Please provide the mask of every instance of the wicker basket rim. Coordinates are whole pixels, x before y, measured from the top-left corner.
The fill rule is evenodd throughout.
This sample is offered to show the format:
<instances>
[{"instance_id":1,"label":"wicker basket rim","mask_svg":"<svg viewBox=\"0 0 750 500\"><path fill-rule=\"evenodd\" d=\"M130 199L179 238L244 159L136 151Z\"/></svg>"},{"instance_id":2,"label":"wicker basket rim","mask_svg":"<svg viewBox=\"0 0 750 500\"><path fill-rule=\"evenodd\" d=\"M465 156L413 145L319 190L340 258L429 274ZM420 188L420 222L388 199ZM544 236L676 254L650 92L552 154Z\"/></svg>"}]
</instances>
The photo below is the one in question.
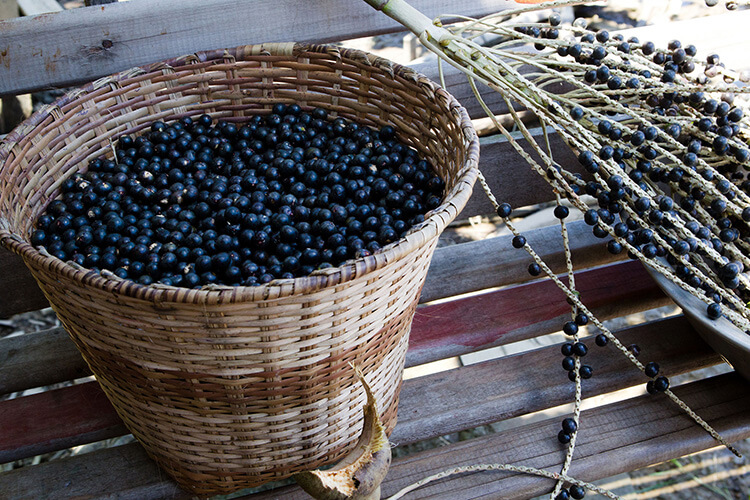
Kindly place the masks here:
<instances>
[{"instance_id":1,"label":"wicker basket rim","mask_svg":"<svg viewBox=\"0 0 750 500\"><path fill-rule=\"evenodd\" d=\"M377 70L415 82L427 92L444 99L450 111L459 122L466 144L465 160L454 186L439 207L430 212L423 223L411 229L404 237L372 255L348 261L341 266L317 271L308 276L291 279L280 279L256 286L215 286L192 289L155 284L142 285L109 273L105 275L59 259L37 249L11 230L7 221L0 216L0 244L23 258L84 285L151 302L217 304L276 299L316 291L323 288L342 284L403 258L410 252L441 232L458 214L468 200L478 175L479 140L467 112L455 98L436 83L410 68L360 50L327 45L292 43L244 45L229 49L208 50L125 70L69 91L52 103L43 107L13 130L0 144L0 171L11 153L12 146L21 141L38 125L46 120L54 109L70 104L79 97L113 84L119 86L135 77L195 64L242 60L248 55L262 54L295 57L306 52L325 53L340 58L363 62Z\"/></svg>"}]
</instances>

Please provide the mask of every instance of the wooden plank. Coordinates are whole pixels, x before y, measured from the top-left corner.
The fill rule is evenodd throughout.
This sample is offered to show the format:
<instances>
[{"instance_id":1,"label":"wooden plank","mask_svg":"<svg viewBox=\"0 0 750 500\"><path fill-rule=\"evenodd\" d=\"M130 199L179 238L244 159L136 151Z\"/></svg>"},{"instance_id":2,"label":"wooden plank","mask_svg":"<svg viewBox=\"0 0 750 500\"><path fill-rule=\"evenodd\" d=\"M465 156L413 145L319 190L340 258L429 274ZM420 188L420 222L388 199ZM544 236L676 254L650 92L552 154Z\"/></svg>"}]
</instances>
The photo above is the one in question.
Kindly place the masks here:
<instances>
[{"instance_id":1,"label":"wooden plank","mask_svg":"<svg viewBox=\"0 0 750 500\"><path fill-rule=\"evenodd\" d=\"M476 98L465 74L453 66L444 63L442 67L443 73L444 88L462 104L472 118L482 118L487 116L484 109ZM481 84L477 84L478 89L485 104L497 115L503 115L508 113L508 108L501 94ZM408 65L434 82L442 85L436 55L425 61Z\"/></svg>"},{"instance_id":2,"label":"wooden plank","mask_svg":"<svg viewBox=\"0 0 750 500\"><path fill-rule=\"evenodd\" d=\"M443 247L435 251L420 301L425 302L488 288L524 282L532 279L527 270L528 266L532 261L530 256L523 250L512 248L512 235L507 235ZM603 240L594 237L589 226L579 220L567 224L574 267L578 269L588 268L627 258L622 255L613 255L608 252ZM566 268L559 226L549 226L524 232L529 244L556 274L565 272Z\"/></svg>"},{"instance_id":3,"label":"wooden plank","mask_svg":"<svg viewBox=\"0 0 750 500\"><path fill-rule=\"evenodd\" d=\"M241 0L162 0L156 5L150 2L125 2L27 17L0 24L0 52L4 66L0 72L0 94L15 94L50 86L68 86L91 80L133 67L203 50L253 43L280 42L329 42L404 30L396 22L360 1L334 0L323 2L301 2L297 0L257 0L250 5ZM496 12L513 4L499 0L463 1L459 8L451 0L415 0L413 5L431 17L445 12L459 11L466 15L479 16ZM169 15L154 15L154 8Z\"/></svg>"},{"instance_id":4,"label":"wooden plank","mask_svg":"<svg viewBox=\"0 0 750 500\"><path fill-rule=\"evenodd\" d=\"M10 338L0 339L0 394L5 394L86 377L91 373L76 347L62 328L55 328L48 330L30 333Z\"/></svg>"},{"instance_id":5,"label":"wooden plank","mask_svg":"<svg viewBox=\"0 0 750 500\"><path fill-rule=\"evenodd\" d=\"M4 401L0 405L0 420L3 424L0 428L0 463L2 463L122 435L128 432L96 382L89 382Z\"/></svg>"},{"instance_id":6,"label":"wooden plank","mask_svg":"<svg viewBox=\"0 0 750 500\"><path fill-rule=\"evenodd\" d=\"M0 0L0 20L9 19L14 18L18 16L19 12L18 6L15 0Z\"/></svg>"},{"instance_id":7,"label":"wooden plank","mask_svg":"<svg viewBox=\"0 0 750 500\"><path fill-rule=\"evenodd\" d=\"M0 100L0 134L8 134L17 125L31 115L32 109L31 95L26 94L25 95L7 96L3 96ZM3 20L16 18L19 14L19 7L16 0L0 0L0 22Z\"/></svg>"},{"instance_id":8,"label":"wooden plank","mask_svg":"<svg viewBox=\"0 0 750 500\"><path fill-rule=\"evenodd\" d=\"M3 57L7 69L0 74L0 94L14 94L50 86L67 86L91 80L132 67L202 50L252 43L288 41L292 32L296 41L328 42L403 30L401 26L362 3L334 0L321 4L288 0L254 2L251 12L241 0L163 0L157 7L171 16L154 16L152 6L137 1L73 10L10 22L2 27L0 46L7 51ZM659 38L679 38L687 43L701 33L701 50L741 51L749 36L744 27L750 18L746 11L723 15L713 22L702 19L669 23L669 31L657 26L656 32L633 30L628 35ZM458 7L451 1L416 0L412 3L429 16L458 11L470 16L480 16L507 8L510 3L498 1L465 1ZM721 35L726 32L735 33L731 40ZM105 49L102 44L105 39L113 43ZM263 19L263 23L253 23L251 19ZM46 73L46 82L37 76ZM277 15L291 12L295 15Z\"/></svg>"},{"instance_id":9,"label":"wooden plank","mask_svg":"<svg viewBox=\"0 0 750 500\"><path fill-rule=\"evenodd\" d=\"M646 395L584 411L581 417L582 426L577 439L576 454L568 474L583 481L593 481L711 448L717 443L666 397ZM414 454L395 460L382 486L382 495L386 498L402 488L423 478L458 466L493 463L508 463L557 471L564 460L565 451L555 437L560 427L560 417ZM733 372L680 387L673 391L732 443L750 437L750 385ZM537 477L499 472L484 472L453 476L428 485L411 494L410 498L438 500L475 499L525 499L551 492L555 483ZM242 500L307 500L306 494L295 485L258 494L242 497Z\"/></svg>"},{"instance_id":10,"label":"wooden plank","mask_svg":"<svg viewBox=\"0 0 750 500\"><path fill-rule=\"evenodd\" d=\"M558 344L537 350L405 381L402 389L398 424L391 437L392 442L403 445L564 404L573 398L573 387L559 366L560 355ZM15 411L6 412L9 422L21 421L0 433L0 458L16 457L23 457L34 444L38 450L50 451L57 449L51 443L75 439L72 432L64 428L51 429L44 420L50 415L64 415L67 428L75 430L84 429L90 434L117 428L117 417L107 404L91 409L92 402L102 402L104 397L94 382L51 392L58 394L56 399L40 394L3 403L17 402ZM721 362L720 357L709 348L689 326L684 318L677 317L631 328L617 335L624 344L636 343L643 347L643 355L650 355L662 363L662 372L670 376ZM596 376L585 382L585 396L593 396L643 383L645 378L620 355L610 349L597 349L593 347L585 360L596 368ZM50 443L46 449L38 443ZM86 413L92 413L98 417L93 419Z\"/></svg>"},{"instance_id":11,"label":"wooden plank","mask_svg":"<svg viewBox=\"0 0 750 500\"><path fill-rule=\"evenodd\" d=\"M564 404L573 398L573 387L560 367L559 344L536 350L405 381L402 389L398 425L390 439L395 443L407 444ZM12 400L0 405L0 413L10 424L0 431L0 461L15 460L121 434L127 432L95 382L82 384ZM722 362L720 356L712 351L681 316L631 328L617 334L625 345L638 344L643 350L643 355L661 363L663 373L671 376ZM585 361L595 368L597 376L585 383L586 396L593 396L643 383L645 379L625 358L612 350L595 349L589 337L585 341L592 349ZM61 415L65 417L66 426L49 425ZM465 386L473 386L477 391L461 391ZM477 392L484 396L477 401Z\"/></svg>"},{"instance_id":12,"label":"wooden plank","mask_svg":"<svg viewBox=\"0 0 750 500\"><path fill-rule=\"evenodd\" d=\"M500 203L505 202L516 208L554 200L554 195L547 181L534 171L531 167L502 136L497 135L479 139L481 146L479 168L484 175L491 190ZM572 172L585 173L574 153L557 134L550 133L549 138L554 160L564 168ZM478 182L467 204L457 219L467 219L472 216L494 214L494 208ZM540 127L530 130L534 139L543 144L543 132ZM531 154L532 148L525 139L519 139L519 143L527 153Z\"/></svg>"},{"instance_id":13,"label":"wooden plank","mask_svg":"<svg viewBox=\"0 0 750 500\"><path fill-rule=\"evenodd\" d=\"M96 499L115 498L119 500L186 500L194 497L178 487L174 482L165 479L165 475L147 455L141 446L135 442L113 448L107 448L61 460L50 461L36 466L19 468L0 475L0 498L11 500L49 499L58 498Z\"/></svg>"},{"instance_id":14,"label":"wooden plank","mask_svg":"<svg viewBox=\"0 0 750 500\"><path fill-rule=\"evenodd\" d=\"M561 366L560 344L534 350L405 381L400 396L398 423L390 439L398 445L409 444L551 408L574 401L575 387ZM721 359L698 335L683 317L675 317L629 328L616 334L624 345L638 344L642 349L641 359L657 361L661 366L661 373L671 376L720 363ZM603 349L596 347L591 336L583 340L590 349L583 362L593 367L595 376L583 382L584 397L591 397L638 385L644 387L648 379L620 353L611 347Z\"/></svg>"},{"instance_id":15,"label":"wooden plank","mask_svg":"<svg viewBox=\"0 0 750 500\"><path fill-rule=\"evenodd\" d=\"M28 16L37 15L47 13L58 12L66 9L56 0L17 0L18 7L23 15Z\"/></svg>"},{"instance_id":16,"label":"wooden plank","mask_svg":"<svg viewBox=\"0 0 750 500\"><path fill-rule=\"evenodd\" d=\"M570 320L570 308L562 291L550 279L506 288L496 291L418 308L413 322L406 365L412 366L531 338L561 330L564 322ZM671 300L667 298L639 262L629 261L576 274L576 284L582 300L601 321L670 304Z\"/></svg>"},{"instance_id":17,"label":"wooden plank","mask_svg":"<svg viewBox=\"0 0 750 500\"><path fill-rule=\"evenodd\" d=\"M647 396L625 401L583 413L576 457L570 470L571 476L588 481L592 481L663 461L714 446L716 442L676 406L664 397ZM485 440L463 443L451 450L438 450L410 457L394 468L384 484L384 495L389 495L397 489L438 470L463 464L509 462L554 470L559 468L564 456L563 448L555 438L559 428L559 418L550 420L521 430L513 430L493 435ZM679 387L675 392L731 441L750 437L750 395L748 383L735 374L729 374ZM552 483L525 476L515 477L498 474L479 474L474 477L460 477L419 490L419 498L442 499L496 497L512 491L512 498L529 498L549 491Z\"/></svg>"},{"instance_id":18,"label":"wooden plank","mask_svg":"<svg viewBox=\"0 0 750 500\"><path fill-rule=\"evenodd\" d=\"M0 277L2 277L2 286L0 286L0 318L7 318L15 314L49 307L49 303L41 291L20 257L0 246Z\"/></svg>"},{"instance_id":19,"label":"wooden plank","mask_svg":"<svg viewBox=\"0 0 750 500\"><path fill-rule=\"evenodd\" d=\"M492 346L548 333L559 329L567 310L562 294L552 282L538 281L523 286L510 288L470 298L432 306L420 306L414 321L406 365L411 366ZM61 327L0 340L0 394L62 382L88 375L90 371L77 350ZM602 319L618 316L666 304L667 300L638 262L625 262L621 265L579 273L578 286L586 301ZM423 300L441 295L446 285L439 277L451 271L442 266L452 266L451 260L441 257L450 247L437 249L423 292ZM488 281L478 278L488 271L487 264L473 260L474 248L484 246L477 243L460 244L465 249L463 266L471 267L472 271L464 274L461 292L473 291L472 284L486 285ZM494 278L503 278L503 272L497 272ZM551 296L559 299L556 303L551 301ZM495 280L493 287L503 282ZM531 279L527 274L521 279Z\"/></svg>"}]
</instances>

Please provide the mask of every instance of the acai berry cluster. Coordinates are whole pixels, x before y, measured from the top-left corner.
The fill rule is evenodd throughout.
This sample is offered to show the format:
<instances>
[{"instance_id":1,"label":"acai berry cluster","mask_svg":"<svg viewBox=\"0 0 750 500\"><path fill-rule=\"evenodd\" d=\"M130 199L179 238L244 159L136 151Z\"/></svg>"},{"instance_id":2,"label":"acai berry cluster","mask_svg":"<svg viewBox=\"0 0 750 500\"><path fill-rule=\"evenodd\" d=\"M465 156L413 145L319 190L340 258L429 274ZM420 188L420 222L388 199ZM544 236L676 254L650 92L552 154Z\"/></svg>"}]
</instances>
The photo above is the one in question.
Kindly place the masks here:
<instances>
[{"instance_id":1,"label":"acai berry cluster","mask_svg":"<svg viewBox=\"0 0 750 500\"><path fill-rule=\"evenodd\" d=\"M38 219L30 241L56 257L96 271L107 270L124 279L130 279L144 285L155 283L192 288L213 284L254 286L280 278L298 277L372 253L397 240L441 203L445 185L428 162L420 158L415 150L399 141L392 126L373 129L343 118L330 119L325 109L302 110L299 105L277 105L265 116L256 115L240 125L225 120L214 123L208 115L171 122L153 122L146 134L118 138L113 160L101 156L90 161L85 173L76 173L62 184L62 193Z\"/></svg>"}]
</instances>

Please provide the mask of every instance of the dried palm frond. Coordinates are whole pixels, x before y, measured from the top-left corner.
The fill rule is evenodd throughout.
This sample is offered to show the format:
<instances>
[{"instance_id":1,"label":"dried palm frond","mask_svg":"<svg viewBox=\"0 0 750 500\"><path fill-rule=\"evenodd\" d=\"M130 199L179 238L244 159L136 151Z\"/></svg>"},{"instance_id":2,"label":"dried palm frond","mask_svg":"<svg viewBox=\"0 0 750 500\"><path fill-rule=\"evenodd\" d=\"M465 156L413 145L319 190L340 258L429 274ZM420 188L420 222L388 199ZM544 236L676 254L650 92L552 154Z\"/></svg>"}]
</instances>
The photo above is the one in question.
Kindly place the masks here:
<instances>
[{"instance_id":1,"label":"dried palm frond","mask_svg":"<svg viewBox=\"0 0 750 500\"><path fill-rule=\"evenodd\" d=\"M568 209L559 204L565 200L581 211L596 236L609 239L607 246L612 253L624 252L668 277L671 281L704 301L708 318L726 317L741 331L750 331L750 281L744 272L750 269L750 150L748 146L750 131L746 115L749 74L727 70L716 56L698 61L695 47L674 41L662 49L651 43L589 30L581 19L566 27L554 12L547 22L520 22L518 15L528 11L574 5L581 1L562 0L505 11L480 19L446 15L464 21L447 29L439 18L432 21L402 0L364 0L411 30L426 48L467 75L476 96L497 129L536 172L548 182L556 195L568 264L569 284L559 280L508 220L513 208L495 197L481 176L479 181L514 235L514 246L525 249L534 258L536 272L544 271L567 295L574 315L582 313L649 378L648 392L664 392L708 432L732 451L738 453L670 391L668 380L640 362L582 303L575 289L565 223ZM549 133L556 133L577 153L580 168L565 168L557 162L549 145ZM485 85L499 94L506 109L490 110L476 86ZM530 155L497 115L509 112L514 129L533 147ZM580 409L580 359L575 358L576 404L574 419L577 425ZM544 132L538 141L529 129L529 115L533 115ZM567 472L575 442L574 432L563 472ZM578 341L576 324L566 331ZM481 45L477 40L494 38L492 46ZM599 206L589 206L584 195L592 196Z\"/></svg>"}]
</instances>

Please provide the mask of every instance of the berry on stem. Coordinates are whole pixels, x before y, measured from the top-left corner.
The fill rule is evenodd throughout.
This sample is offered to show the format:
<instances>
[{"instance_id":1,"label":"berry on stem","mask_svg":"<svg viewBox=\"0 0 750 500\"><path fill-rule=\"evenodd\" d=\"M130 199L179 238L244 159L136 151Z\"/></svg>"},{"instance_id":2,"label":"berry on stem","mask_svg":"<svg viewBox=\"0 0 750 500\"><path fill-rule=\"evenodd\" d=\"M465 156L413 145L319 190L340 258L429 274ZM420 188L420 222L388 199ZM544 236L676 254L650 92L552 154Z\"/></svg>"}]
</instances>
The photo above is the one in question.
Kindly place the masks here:
<instances>
[{"instance_id":1,"label":"berry on stem","mask_svg":"<svg viewBox=\"0 0 750 500\"><path fill-rule=\"evenodd\" d=\"M571 435L576 432L578 427L574 419L572 418L566 418L562 421L561 426L562 424L562 430L566 433Z\"/></svg>"},{"instance_id":2,"label":"berry on stem","mask_svg":"<svg viewBox=\"0 0 750 500\"><path fill-rule=\"evenodd\" d=\"M652 362L650 362L645 365L644 372L647 376L652 378L656 376L659 372L660 367L658 363Z\"/></svg>"},{"instance_id":3,"label":"berry on stem","mask_svg":"<svg viewBox=\"0 0 750 500\"><path fill-rule=\"evenodd\" d=\"M572 485L569 489L571 497L577 500L583 499L584 498L586 494L586 490L582 487L578 485Z\"/></svg>"},{"instance_id":4,"label":"berry on stem","mask_svg":"<svg viewBox=\"0 0 750 500\"><path fill-rule=\"evenodd\" d=\"M653 380L653 385L654 389L658 392L662 392L666 391L669 387L669 381L667 377L663 376L659 376Z\"/></svg>"},{"instance_id":5,"label":"berry on stem","mask_svg":"<svg viewBox=\"0 0 750 500\"><path fill-rule=\"evenodd\" d=\"M573 321L567 321L563 326L563 332L567 335L572 336L578 333L579 329L578 325Z\"/></svg>"}]
</instances>

